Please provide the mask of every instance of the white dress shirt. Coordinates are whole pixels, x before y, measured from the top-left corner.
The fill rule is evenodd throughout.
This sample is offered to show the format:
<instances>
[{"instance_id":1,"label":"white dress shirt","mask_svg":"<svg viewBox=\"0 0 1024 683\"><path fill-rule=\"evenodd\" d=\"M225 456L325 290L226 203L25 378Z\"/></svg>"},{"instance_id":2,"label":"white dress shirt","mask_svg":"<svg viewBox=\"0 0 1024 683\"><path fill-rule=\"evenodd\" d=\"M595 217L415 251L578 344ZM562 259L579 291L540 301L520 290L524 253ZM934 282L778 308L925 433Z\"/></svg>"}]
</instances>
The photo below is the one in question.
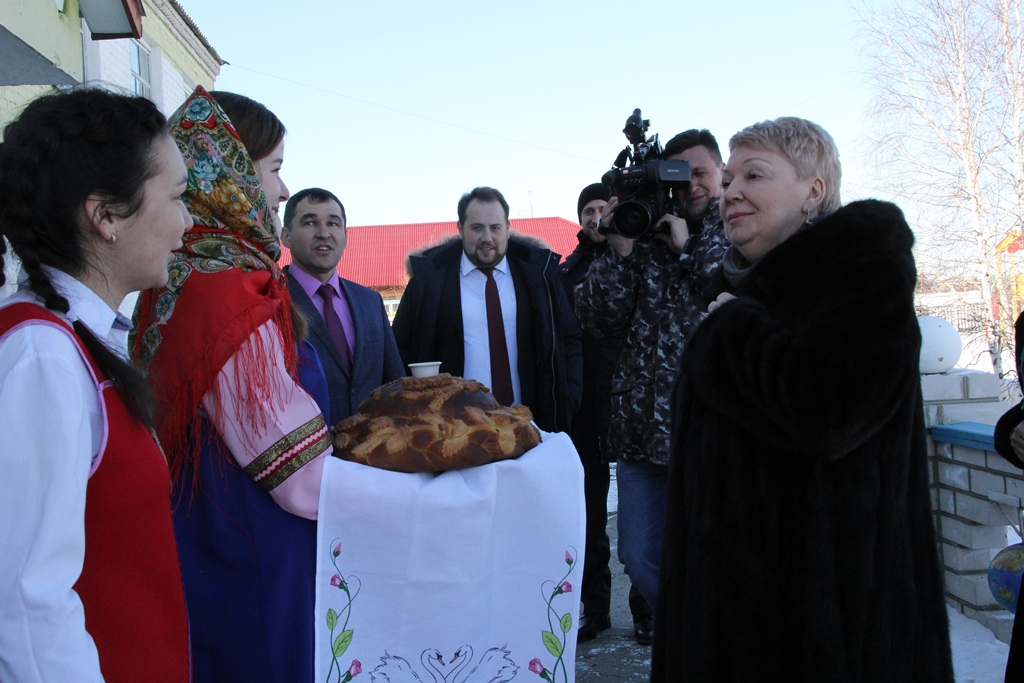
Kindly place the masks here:
<instances>
[{"instance_id":1,"label":"white dress shirt","mask_svg":"<svg viewBox=\"0 0 1024 683\"><path fill-rule=\"evenodd\" d=\"M463 251L460 264L460 284L464 334L464 378L477 380L488 387L492 388L490 354L485 293L487 278L468 258ZM510 366L514 401L521 402L521 385L518 373L518 356L516 322L517 308L515 289L507 258L503 258L493 269L493 276L498 288Z\"/></svg>"},{"instance_id":2,"label":"white dress shirt","mask_svg":"<svg viewBox=\"0 0 1024 683\"><path fill-rule=\"evenodd\" d=\"M96 385L74 342L62 331L48 324L24 325L0 340L0 471L0 608L0 680L24 682L51 681L102 682L96 646L86 630L83 606L73 588L83 568L85 545L84 514L88 479L104 436L105 427ZM70 312L62 317L69 323L80 320L118 353L124 352L129 322L106 305L91 289L65 273L46 268L56 290L69 301ZM2 302L0 306L19 301L40 302L23 282L17 293Z\"/></svg>"}]
</instances>

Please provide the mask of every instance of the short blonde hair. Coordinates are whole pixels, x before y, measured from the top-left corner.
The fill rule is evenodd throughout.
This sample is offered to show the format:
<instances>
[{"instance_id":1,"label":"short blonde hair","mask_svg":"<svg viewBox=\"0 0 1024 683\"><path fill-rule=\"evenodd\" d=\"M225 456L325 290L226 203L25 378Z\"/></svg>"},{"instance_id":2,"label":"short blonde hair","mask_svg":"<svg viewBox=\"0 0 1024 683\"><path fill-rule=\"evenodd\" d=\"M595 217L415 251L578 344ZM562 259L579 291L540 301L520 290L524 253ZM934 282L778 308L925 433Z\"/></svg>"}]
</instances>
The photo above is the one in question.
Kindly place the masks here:
<instances>
[{"instance_id":1,"label":"short blonde hair","mask_svg":"<svg viewBox=\"0 0 1024 683\"><path fill-rule=\"evenodd\" d=\"M838 150L832 136L820 126L808 120L796 117L782 117L775 120L764 121L747 127L732 136L729 142L730 153L739 147L751 147L781 154L793 164L801 180L819 176L824 182L824 196L818 210L821 215L840 209L841 167Z\"/></svg>"}]
</instances>

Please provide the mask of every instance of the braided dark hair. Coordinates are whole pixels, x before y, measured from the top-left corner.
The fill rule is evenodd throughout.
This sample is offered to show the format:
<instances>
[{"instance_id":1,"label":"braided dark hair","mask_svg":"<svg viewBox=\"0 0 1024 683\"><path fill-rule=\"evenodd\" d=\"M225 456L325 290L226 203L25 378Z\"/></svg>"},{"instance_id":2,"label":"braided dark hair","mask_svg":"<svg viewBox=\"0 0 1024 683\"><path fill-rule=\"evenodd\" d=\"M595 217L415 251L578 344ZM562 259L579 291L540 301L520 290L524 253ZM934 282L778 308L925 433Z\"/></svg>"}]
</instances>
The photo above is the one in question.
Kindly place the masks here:
<instances>
[{"instance_id":1,"label":"braided dark hair","mask_svg":"<svg viewBox=\"0 0 1024 683\"><path fill-rule=\"evenodd\" d=\"M0 235L8 241L28 277L30 287L51 310L67 314L70 305L56 290L42 266L48 266L78 276L90 267L85 231L79 214L89 196L102 196L105 210L120 218L134 215L144 203L145 182L158 173L153 144L167 132L167 121L152 102L142 97L129 97L94 88L88 88L42 96L29 104L19 117L6 127L0 149ZM113 380L131 413L148 425L151 421L153 398L141 372L114 353L82 323L76 320L74 329L103 372ZM3 262L7 247L0 238L0 285L4 284Z\"/></svg>"}]
</instances>

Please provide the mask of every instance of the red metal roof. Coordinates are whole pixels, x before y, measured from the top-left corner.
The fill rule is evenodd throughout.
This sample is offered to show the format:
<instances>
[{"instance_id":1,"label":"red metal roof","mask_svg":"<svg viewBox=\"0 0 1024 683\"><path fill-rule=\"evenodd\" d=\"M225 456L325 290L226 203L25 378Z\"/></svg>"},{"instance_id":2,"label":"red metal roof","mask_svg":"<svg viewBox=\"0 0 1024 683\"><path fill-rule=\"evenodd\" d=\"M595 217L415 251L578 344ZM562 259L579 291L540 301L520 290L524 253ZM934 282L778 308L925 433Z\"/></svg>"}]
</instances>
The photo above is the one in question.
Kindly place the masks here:
<instances>
[{"instance_id":1,"label":"red metal roof","mask_svg":"<svg viewBox=\"0 0 1024 683\"><path fill-rule=\"evenodd\" d=\"M349 226L347 247L338 268L339 275L368 287L389 287L404 286L407 281L404 266L405 258L409 252L457 233L457 221L446 222L390 225ZM560 217L545 218L511 219L511 230L541 239L557 253L565 257L576 247L579 224ZM292 262L289 249L282 247L281 266Z\"/></svg>"}]
</instances>

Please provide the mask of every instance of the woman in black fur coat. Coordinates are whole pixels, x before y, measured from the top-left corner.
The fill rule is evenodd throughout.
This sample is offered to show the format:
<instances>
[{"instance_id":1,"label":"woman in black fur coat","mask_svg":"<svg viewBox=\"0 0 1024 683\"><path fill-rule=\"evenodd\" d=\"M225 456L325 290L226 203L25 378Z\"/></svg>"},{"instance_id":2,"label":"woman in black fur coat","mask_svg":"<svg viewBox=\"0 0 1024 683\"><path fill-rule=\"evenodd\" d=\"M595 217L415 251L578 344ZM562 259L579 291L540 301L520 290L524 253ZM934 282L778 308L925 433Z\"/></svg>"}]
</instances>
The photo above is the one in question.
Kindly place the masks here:
<instances>
[{"instance_id":1,"label":"woman in black fur coat","mask_svg":"<svg viewBox=\"0 0 1024 683\"><path fill-rule=\"evenodd\" d=\"M914 237L896 205L866 200L839 208L840 164L833 139L816 124L793 117L752 125L731 138L721 208L731 246L723 265L731 294L722 294L689 342L675 400L676 420L651 682L712 681L953 682L943 587L930 511L919 368L920 333L912 302L917 271L911 251Z\"/></svg>"}]
</instances>

